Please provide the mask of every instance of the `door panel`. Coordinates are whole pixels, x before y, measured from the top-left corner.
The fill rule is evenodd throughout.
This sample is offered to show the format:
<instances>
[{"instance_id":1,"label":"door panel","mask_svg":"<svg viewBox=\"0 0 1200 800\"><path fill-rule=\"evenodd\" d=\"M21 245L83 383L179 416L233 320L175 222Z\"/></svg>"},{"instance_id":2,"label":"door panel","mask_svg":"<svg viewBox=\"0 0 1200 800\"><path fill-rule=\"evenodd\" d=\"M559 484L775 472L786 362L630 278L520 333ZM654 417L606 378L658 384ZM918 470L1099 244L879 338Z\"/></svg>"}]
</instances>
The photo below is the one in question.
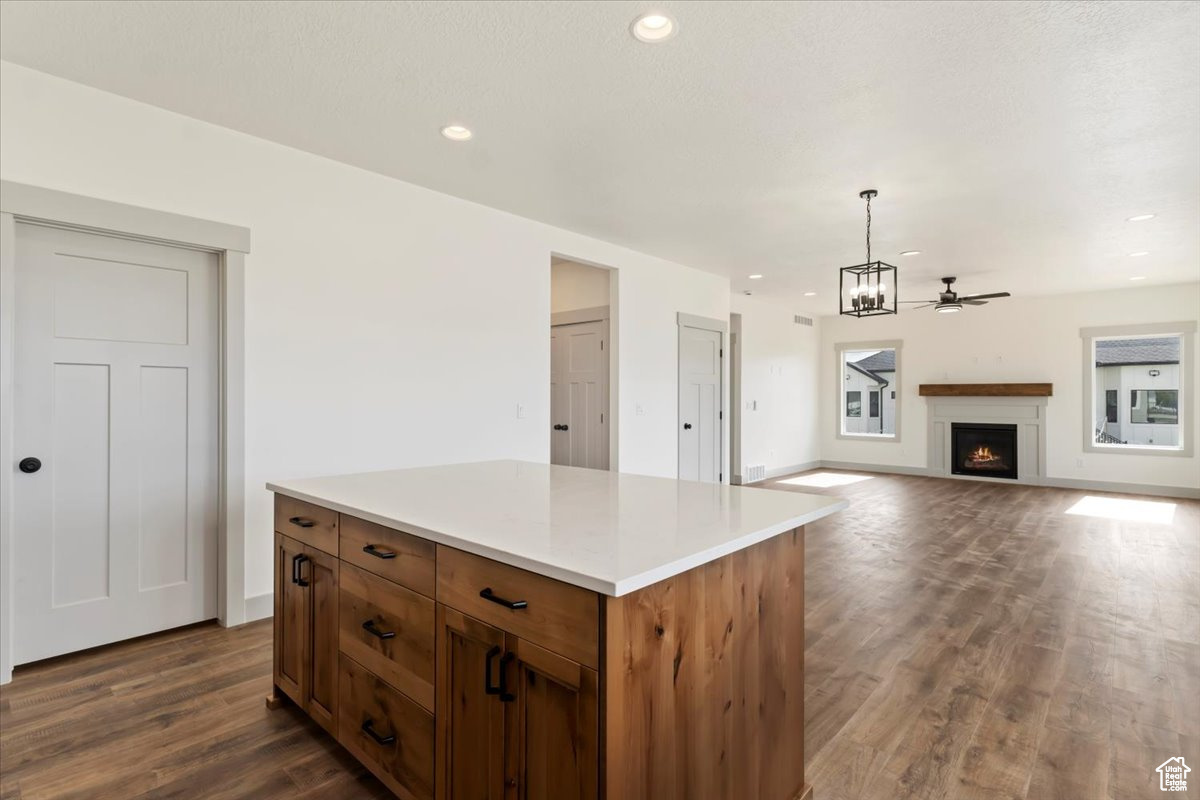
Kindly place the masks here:
<instances>
[{"instance_id":1,"label":"door panel","mask_svg":"<svg viewBox=\"0 0 1200 800\"><path fill-rule=\"evenodd\" d=\"M680 479L716 482L722 480L722 426L721 411L722 389L722 336L720 332L680 325L679 332L679 474Z\"/></svg>"},{"instance_id":2,"label":"door panel","mask_svg":"<svg viewBox=\"0 0 1200 800\"><path fill-rule=\"evenodd\" d=\"M438 741L436 795L439 800L501 800L504 796L504 720L507 703L487 691L488 682L498 686L505 640L503 632L438 603L438 712L436 718Z\"/></svg>"},{"instance_id":3,"label":"door panel","mask_svg":"<svg viewBox=\"0 0 1200 800\"><path fill-rule=\"evenodd\" d=\"M595 800L598 790L598 771L597 672L509 634L509 649L517 655L514 663L516 699L507 719L506 780L507 800Z\"/></svg>"},{"instance_id":4,"label":"door panel","mask_svg":"<svg viewBox=\"0 0 1200 800\"><path fill-rule=\"evenodd\" d=\"M44 462L40 472L15 475L13 508L14 662L20 664L217 616L217 258L215 254L18 222L16 227L14 448L18 458L36 456Z\"/></svg>"},{"instance_id":5,"label":"door panel","mask_svg":"<svg viewBox=\"0 0 1200 800\"><path fill-rule=\"evenodd\" d=\"M303 555L304 545L278 533L275 536L274 683L301 707L305 706L307 696L309 615L307 592L294 579L298 572L296 560Z\"/></svg>"},{"instance_id":6,"label":"door panel","mask_svg":"<svg viewBox=\"0 0 1200 800\"><path fill-rule=\"evenodd\" d=\"M304 589L308 593L310 631L309 636L308 665L310 674L307 686L306 707L310 715L332 734L336 735L336 719L338 696L339 579L337 558L314 548L305 546L303 552L307 559L301 566L300 575L310 584Z\"/></svg>"},{"instance_id":7,"label":"door panel","mask_svg":"<svg viewBox=\"0 0 1200 800\"><path fill-rule=\"evenodd\" d=\"M603 342L607 337L607 320L552 326L551 341L552 368L551 417L552 425L566 425L566 430L552 430L552 463L608 470L608 353Z\"/></svg>"}]
</instances>

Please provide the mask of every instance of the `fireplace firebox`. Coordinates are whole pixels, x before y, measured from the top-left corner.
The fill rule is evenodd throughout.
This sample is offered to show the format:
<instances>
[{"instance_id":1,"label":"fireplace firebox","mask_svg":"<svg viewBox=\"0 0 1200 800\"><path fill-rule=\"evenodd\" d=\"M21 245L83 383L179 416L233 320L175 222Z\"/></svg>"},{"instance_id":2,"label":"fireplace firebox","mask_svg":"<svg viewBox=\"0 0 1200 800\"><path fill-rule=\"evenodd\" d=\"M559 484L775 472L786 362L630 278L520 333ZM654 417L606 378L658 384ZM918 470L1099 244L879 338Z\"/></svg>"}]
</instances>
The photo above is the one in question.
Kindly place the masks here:
<instances>
[{"instance_id":1,"label":"fireplace firebox","mask_svg":"<svg viewBox=\"0 0 1200 800\"><path fill-rule=\"evenodd\" d=\"M1018 480L1017 425L1011 424L951 423L951 473L958 475Z\"/></svg>"}]
</instances>

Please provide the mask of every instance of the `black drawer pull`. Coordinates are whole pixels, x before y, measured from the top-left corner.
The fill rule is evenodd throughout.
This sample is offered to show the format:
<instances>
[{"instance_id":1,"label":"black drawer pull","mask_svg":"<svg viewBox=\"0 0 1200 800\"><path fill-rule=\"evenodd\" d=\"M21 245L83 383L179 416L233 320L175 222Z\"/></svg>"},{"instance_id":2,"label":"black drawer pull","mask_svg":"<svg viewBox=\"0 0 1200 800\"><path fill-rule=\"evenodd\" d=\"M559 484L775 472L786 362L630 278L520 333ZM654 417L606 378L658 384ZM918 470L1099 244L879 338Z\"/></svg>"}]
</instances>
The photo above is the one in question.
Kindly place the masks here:
<instances>
[{"instance_id":1,"label":"black drawer pull","mask_svg":"<svg viewBox=\"0 0 1200 800\"><path fill-rule=\"evenodd\" d=\"M527 608L528 602L523 600L512 601L495 595L490 587L481 590L480 597L503 606L512 610L518 610Z\"/></svg>"},{"instance_id":2,"label":"black drawer pull","mask_svg":"<svg viewBox=\"0 0 1200 800\"><path fill-rule=\"evenodd\" d=\"M377 546L373 544L368 544L362 548L362 551L366 553L381 559L393 559L396 557L396 553L392 551L382 550L377 549Z\"/></svg>"},{"instance_id":3,"label":"black drawer pull","mask_svg":"<svg viewBox=\"0 0 1200 800\"><path fill-rule=\"evenodd\" d=\"M378 628L374 620L368 620L362 623L362 628L374 636L382 640L391 639L395 637L395 632L387 631L383 631Z\"/></svg>"},{"instance_id":4,"label":"black drawer pull","mask_svg":"<svg viewBox=\"0 0 1200 800\"><path fill-rule=\"evenodd\" d=\"M302 587L309 586L309 581L302 579L302 564L310 558L303 554L296 554L292 560L292 582Z\"/></svg>"},{"instance_id":5,"label":"black drawer pull","mask_svg":"<svg viewBox=\"0 0 1200 800\"><path fill-rule=\"evenodd\" d=\"M313 528L316 524L314 520L308 518L296 516L289 518L289 522L294 525L304 528Z\"/></svg>"},{"instance_id":6,"label":"black drawer pull","mask_svg":"<svg viewBox=\"0 0 1200 800\"><path fill-rule=\"evenodd\" d=\"M361 726L361 730L376 742L381 745L389 745L395 743L396 739L395 735L382 735L375 731L372 720L368 718Z\"/></svg>"},{"instance_id":7,"label":"black drawer pull","mask_svg":"<svg viewBox=\"0 0 1200 800\"><path fill-rule=\"evenodd\" d=\"M502 691L501 686L491 684L491 678L493 667L493 662L496 656L501 654L502 648L498 646L493 646L487 653L485 659L485 693L489 695L498 695Z\"/></svg>"}]
</instances>

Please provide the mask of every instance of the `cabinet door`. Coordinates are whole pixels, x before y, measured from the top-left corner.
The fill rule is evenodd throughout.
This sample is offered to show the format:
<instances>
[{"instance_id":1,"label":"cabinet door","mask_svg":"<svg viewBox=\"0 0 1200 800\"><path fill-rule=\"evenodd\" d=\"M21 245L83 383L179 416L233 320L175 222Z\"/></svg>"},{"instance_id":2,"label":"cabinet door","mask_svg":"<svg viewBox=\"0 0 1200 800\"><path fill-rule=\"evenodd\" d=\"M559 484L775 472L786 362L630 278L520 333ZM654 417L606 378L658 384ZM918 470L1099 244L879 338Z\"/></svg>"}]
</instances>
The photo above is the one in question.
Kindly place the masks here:
<instances>
[{"instance_id":1,"label":"cabinet door","mask_svg":"<svg viewBox=\"0 0 1200 800\"><path fill-rule=\"evenodd\" d=\"M305 708L307 690L308 633L309 629L308 595L298 579L304 548L299 542L277 533L275 537L274 654L274 684L298 705Z\"/></svg>"},{"instance_id":2,"label":"cabinet door","mask_svg":"<svg viewBox=\"0 0 1200 800\"><path fill-rule=\"evenodd\" d=\"M338 657L339 617L338 613L339 591L339 565L336 557L306 545L303 551L304 558L299 571L307 597L309 613L308 626L307 678L305 694L305 708L313 719L336 737L339 662Z\"/></svg>"},{"instance_id":3,"label":"cabinet door","mask_svg":"<svg viewBox=\"0 0 1200 800\"><path fill-rule=\"evenodd\" d=\"M509 667L508 681L515 698L510 705L506 721L505 775L506 800L595 800L598 792L598 769L597 672L510 634L507 649L516 656Z\"/></svg>"},{"instance_id":4,"label":"cabinet door","mask_svg":"<svg viewBox=\"0 0 1200 800\"><path fill-rule=\"evenodd\" d=\"M438 603L437 610L438 647L437 686L437 800L501 800L504 796L504 717L508 703L502 701L499 693L505 638L502 631ZM512 675L511 664L507 674Z\"/></svg>"}]
</instances>

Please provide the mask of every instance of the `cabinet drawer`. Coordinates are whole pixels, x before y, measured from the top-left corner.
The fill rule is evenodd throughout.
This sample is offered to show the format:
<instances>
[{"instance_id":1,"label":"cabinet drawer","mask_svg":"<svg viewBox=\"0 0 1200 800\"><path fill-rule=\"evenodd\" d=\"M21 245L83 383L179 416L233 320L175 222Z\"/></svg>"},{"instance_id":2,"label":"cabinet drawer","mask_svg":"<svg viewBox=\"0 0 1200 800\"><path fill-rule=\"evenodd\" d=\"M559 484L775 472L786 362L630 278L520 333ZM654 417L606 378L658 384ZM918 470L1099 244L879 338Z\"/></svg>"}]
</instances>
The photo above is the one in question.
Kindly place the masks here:
<instances>
[{"instance_id":1,"label":"cabinet drawer","mask_svg":"<svg viewBox=\"0 0 1200 800\"><path fill-rule=\"evenodd\" d=\"M275 498L275 531L335 556L338 554L338 512L276 493Z\"/></svg>"},{"instance_id":2,"label":"cabinet drawer","mask_svg":"<svg viewBox=\"0 0 1200 800\"><path fill-rule=\"evenodd\" d=\"M343 653L340 662L340 704L337 740L394 792L402 797L429 800L433 799L434 747L434 716Z\"/></svg>"},{"instance_id":3,"label":"cabinet drawer","mask_svg":"<svg viewBox=\"0 0 1200 800\"><path fill-rule=\"evenodd\" d=\"M434 650L436 611L434 600L343 562L340 577L340 650L345 653L431 712L434 706Z\"/></svg>"},{"instance_id":4,"label":"cabinet drawer","mask_svg":"<svg viewBox=\"0 0 1200 800\"><path fill-rule=\"evenodd\" d=\"M439 545L437 549L437 595L438 601L471 616L519 636L592 668L598 668L599 596L594 592L462 551ZM520 601L524 606L510 609L509 604Z\"/></svg>"},{"instance_id":5,"label":"cabinet drawer","mask_svg":"<svg viewBox=\"0 0 1200 800\"><path fill-rule=\"evenodd\" d=\"M340 523L340 559L401 584L428 597L434 597L436 576L435 563L436 547L433 543L406 533L343 514Z\"/></svg>"}]
</instances>

